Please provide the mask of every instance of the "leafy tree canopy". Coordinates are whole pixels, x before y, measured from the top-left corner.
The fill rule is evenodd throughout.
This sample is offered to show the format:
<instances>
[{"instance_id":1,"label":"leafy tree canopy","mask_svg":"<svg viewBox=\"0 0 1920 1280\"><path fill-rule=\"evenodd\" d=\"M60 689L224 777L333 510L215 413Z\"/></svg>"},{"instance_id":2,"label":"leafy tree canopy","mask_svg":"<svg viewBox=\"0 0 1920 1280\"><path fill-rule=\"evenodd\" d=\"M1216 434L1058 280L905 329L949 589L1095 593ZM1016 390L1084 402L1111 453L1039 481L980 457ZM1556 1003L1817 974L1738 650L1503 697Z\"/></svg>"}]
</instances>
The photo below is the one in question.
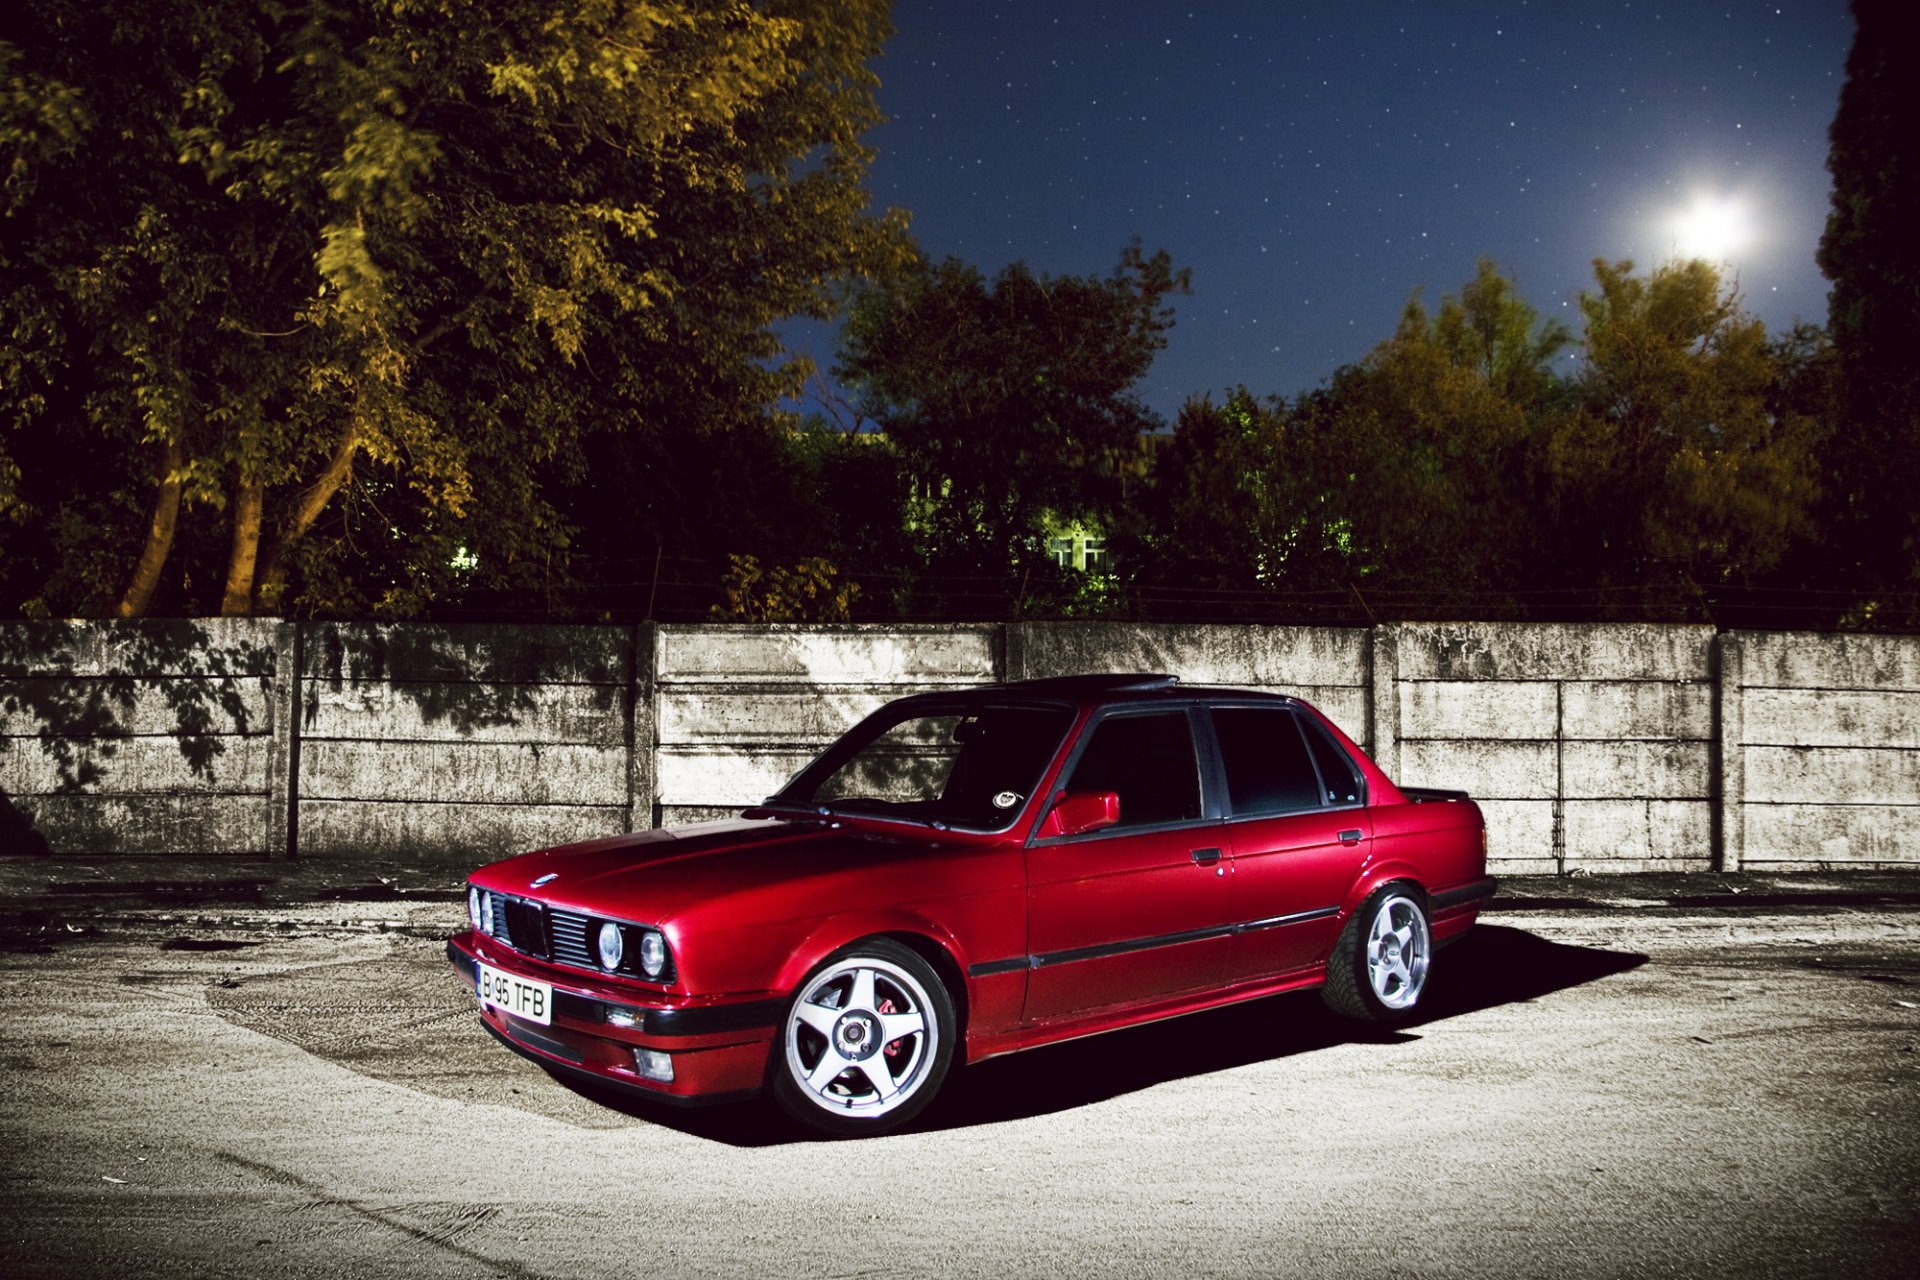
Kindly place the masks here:
<instances>
[{"instance_id":1,"label":"leafy tree canopy","mask_svg":"<svg viewBox=\"0 0 1920 1280\"><path fill-rule=\"evenodd\" d=\"M793 313L830 314L836 280L890 267L905 252L900 220L865 214L863 130L877 121L869 62L888 31L884 0L672 0L478 0L460 5L406 0L21 0L0 43L0 365L0 507L14 522L5 538L57 588L42 607L145 613L166 584L176 609L204 599L186 581L193 557L228 613L278 607L418 611L465 574L512 586L565 560L573 523L550 494L583 471L583 440L599 432L664 441L671 431L722 430L758 415L805 372L782 360L769 325Z\"/></svg>"}]
</instances>

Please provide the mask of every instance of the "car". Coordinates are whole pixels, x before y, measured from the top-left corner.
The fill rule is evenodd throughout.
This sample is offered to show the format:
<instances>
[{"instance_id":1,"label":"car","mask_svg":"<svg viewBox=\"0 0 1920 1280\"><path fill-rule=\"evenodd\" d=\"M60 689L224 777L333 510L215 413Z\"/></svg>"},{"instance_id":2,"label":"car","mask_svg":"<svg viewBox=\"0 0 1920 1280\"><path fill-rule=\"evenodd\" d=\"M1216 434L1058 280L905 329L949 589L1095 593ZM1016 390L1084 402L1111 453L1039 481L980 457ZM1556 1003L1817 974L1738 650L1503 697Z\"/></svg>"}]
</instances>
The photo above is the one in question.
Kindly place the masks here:
<instances>
[{"instance_id":1,"label":"car","mask_svg":"<svg viewBox=\"0 0 1920 1280\"><path fill-rule=\"evenodd\" d=\"M1338 1013L1389 1025L1416 1015L1437 949L1467 932L1492 894L1482 813L1463 792L1397 787L1335 724L1303 700L1279 694L1181 685L1172 674L1118 674L1041 679L901 697L858 723L774 795L732 820L647 831L523 854L476 870L467 887L470 927L447 940L448 957L475 987L482 1024L499 1042L558 1076L679 1104L770 1094L801 1124L836 1137L884 1133L920 1114L958 1064L1311 987Z\"/></svg>"}]
</instances>

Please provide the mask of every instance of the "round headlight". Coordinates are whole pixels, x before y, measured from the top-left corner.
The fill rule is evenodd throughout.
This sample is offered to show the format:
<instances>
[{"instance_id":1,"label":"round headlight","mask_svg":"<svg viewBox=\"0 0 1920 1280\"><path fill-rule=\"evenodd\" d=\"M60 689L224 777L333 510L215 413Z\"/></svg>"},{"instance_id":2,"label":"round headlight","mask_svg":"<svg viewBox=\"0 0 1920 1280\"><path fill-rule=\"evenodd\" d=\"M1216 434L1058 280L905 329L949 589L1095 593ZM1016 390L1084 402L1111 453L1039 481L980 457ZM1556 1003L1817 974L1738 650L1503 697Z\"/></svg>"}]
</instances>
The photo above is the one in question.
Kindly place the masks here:
<instances>
[{"instance_id":1,"label":"round headlight","mask_svg":"<svg viewBox=\"0 0 1920 1280\"><path fill-rule=\"evenodd\" d=\"M482 931L489 934L493 933L493 904L490 892L483 891L479 896L480 927Z\"/></svg>"},{"instance_id":2,"label":"round headlight","mask_svg":"<svg viewBox=\"0 0 1920 1280\"><path fill-rule=\"evenodd\" d=\"M481 921L479 890L475 887L469 886L468 901L470 921L474 927L479 928Z\"/></svg>"},{"instance_id":3,"label":"round headlight","mask_svg":"<svg viewBox=\"0 0 1920 1280\"><path fill-rule=\"evenodd\" d=\"M659 977L665 968L667 956L666 948L663 937L657 932L647 931L642 934L640 942L640 963L645 974L650 977Z\"/></svg>"},{"instance_id":4,"label":"round headlight","mask_svg":"<svg viewBox=\"0 0 1920 1280\"><path fill-rule=\"evenodd\" d=\"M604 969L611 971L619 968L624 952L624 943L620 925L610 922L600 924L597 936L597 949L599 962Z\"/></svg>"}]
</instances>

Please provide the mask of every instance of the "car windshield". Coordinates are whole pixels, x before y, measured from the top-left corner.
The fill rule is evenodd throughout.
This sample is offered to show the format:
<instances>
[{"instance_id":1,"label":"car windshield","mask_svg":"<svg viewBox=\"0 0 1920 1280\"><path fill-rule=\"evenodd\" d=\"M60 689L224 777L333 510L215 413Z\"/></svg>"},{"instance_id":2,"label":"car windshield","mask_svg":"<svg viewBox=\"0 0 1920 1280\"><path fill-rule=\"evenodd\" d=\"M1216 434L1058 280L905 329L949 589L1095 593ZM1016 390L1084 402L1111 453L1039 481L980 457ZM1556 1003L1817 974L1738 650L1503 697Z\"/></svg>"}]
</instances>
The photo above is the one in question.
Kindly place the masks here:
<instances>
[{"instance_id":1,"label":"car windshield","mask_svg":"<svg viewBox=\"0 0 1920 1280\"><path fill-rule=\"evenodd\" d=\"M770 803L805 806L846 815L867 815L974 830L1000 830L1009 825L1031 793L1072 722L1073 712L1065 706L957 704L921 706L886 708L857 726L799 775Z\"/></svg>"}]
</instances>

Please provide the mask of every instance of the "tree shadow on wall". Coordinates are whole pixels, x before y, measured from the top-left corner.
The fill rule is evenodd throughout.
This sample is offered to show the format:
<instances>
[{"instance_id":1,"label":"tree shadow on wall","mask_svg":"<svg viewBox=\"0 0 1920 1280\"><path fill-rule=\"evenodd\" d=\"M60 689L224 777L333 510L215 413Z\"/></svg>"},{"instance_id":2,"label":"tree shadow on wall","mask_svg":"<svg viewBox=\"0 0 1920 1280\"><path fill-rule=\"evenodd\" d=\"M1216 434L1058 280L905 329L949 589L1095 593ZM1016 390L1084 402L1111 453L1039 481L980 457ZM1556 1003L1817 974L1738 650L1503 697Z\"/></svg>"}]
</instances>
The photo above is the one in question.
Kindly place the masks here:
<instances>
[{"instance_id":1,"label":"tree shadow on wall","mask_svg":"<svg viewBox=\"0 0 1920 1280\"><path fill-rule=\"evenodd\" d=\"M588 706L594 713L625 716L623 691L631 685L631 657L622 632L604 628L522 627L483 625L428 625L328 624L311 628L305 640L301 725L311 730L320 719L323 696L339 697L349 688L382 687L413 704L425 724L451 728L464 738L485 730L520 725L538 708L534 687L545 684L589 685Z\"/></svg>"},{"instance_id":2,"label":"tree shadow on wall","mask_svg":"<svg viewBox=\"0 0 1920 1280\"><path fill-rule=\"evenodd\" d=\"M32 795L75 795L97 790L120 747L137 734L172 738L191 774L211 781L226 737L258 732L247 696L246 682L272 677L275 662L273 644L244 639L226 644L205 624L183 620L122 622L27 622L0 628L0 775L12 778L14 794L28 805L27 811L7 801L0 822L12 838L0 841L0 854L45 849L45 840L27 824ZM52 766L36 779L27 761L6 757L35 750ZM15 817L24 831L13 831Z\"/></svg>"}]
</instances>

